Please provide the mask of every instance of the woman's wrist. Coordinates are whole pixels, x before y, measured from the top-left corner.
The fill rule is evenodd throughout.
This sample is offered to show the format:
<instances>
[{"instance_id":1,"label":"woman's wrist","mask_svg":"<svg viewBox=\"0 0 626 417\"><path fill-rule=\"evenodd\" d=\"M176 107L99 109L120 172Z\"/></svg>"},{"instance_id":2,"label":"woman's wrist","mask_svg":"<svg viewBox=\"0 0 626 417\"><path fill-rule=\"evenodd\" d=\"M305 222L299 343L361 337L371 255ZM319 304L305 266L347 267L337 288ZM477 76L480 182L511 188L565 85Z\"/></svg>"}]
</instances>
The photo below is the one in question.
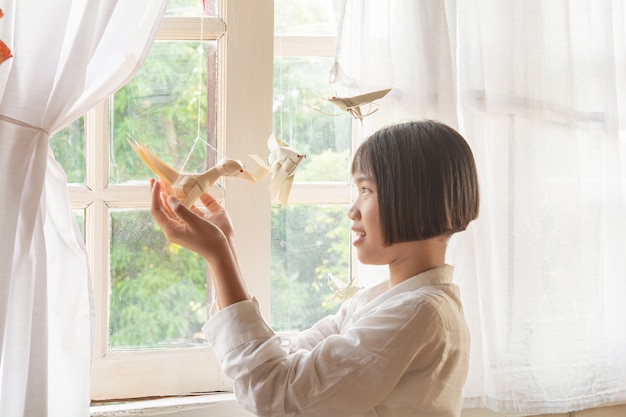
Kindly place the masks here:
<instances>
[{"instance_id":1,"label":"woman's wrist","mask_svg":"<svg viewBox=\"0 0 626 417\"><path fill-rule=\"evenodd\" d=\"M204 256L211 268L212 276L218 302L220 309L237 302L250 299L250 296L243 282L236 259L234 252L229 244L219 245L220 250L212 251ZM224 236L225 242L229 240Z\"/></svg>"},{"instance_id":2,"label":"woman's wrist","mask_svg":"<svg viewBox=\"0 0 626 417\"><path fill-rule=\"evenodd\" d=\"M211 265L221 259L231 251L229 239L220 231L211 235L210 237L205 235L204 242L197 244L194 250L204 258Z\"/></svg>"}]
</instances>

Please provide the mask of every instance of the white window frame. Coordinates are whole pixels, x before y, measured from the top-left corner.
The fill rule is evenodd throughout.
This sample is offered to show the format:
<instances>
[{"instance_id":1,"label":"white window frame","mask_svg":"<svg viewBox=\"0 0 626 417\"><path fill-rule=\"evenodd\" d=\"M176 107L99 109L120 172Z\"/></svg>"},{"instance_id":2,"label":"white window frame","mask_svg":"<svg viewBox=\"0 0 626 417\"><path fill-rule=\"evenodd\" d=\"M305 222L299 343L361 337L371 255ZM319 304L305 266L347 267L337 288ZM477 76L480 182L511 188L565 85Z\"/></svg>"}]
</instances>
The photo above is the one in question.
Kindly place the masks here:
<instances>
[{"instance_id":1,"label":"white window frame","mask_svg":"<svg viewBox=\"0 0 626 417\"><path fill-rule=\"evenodd\" d=\"M289 197L289 202L296 204L349 204L353 200L351 183L339 183L335 182L329 183L298 183L296 175ZM274 56L286 56L295 57L299 56L312 57L333 57L335 53L335 36L288 35L274 36ZM353 121L351 130L352 134L352 150L358 146L357 124ZM278 203L277 198L272 203Z\"/></svg>"},{"instance_id":2,"label":"white window frame","mask_svg":"<svg viewBox=\"0 0 626 417\"><path fill-rule=\"evenodd\" d=\"M94 289L95 327L91 387L91 399L98 400L189 394L203 392L231 390L233 385L222 373L210 346L175 349L128 351L108 351L108 325L110 209L123 208L145 208L149 206L149 191L146 183L109 185L109 101L105 100L85 115L86 155L87 167L85 185L70 185L70 198L74 209L85 209L85 233ZM218 45L217 137L219 149L226 155L254 164L246 155L267 153L266 140L271 133L272 113L273 0L218 0L220 17L164 17L156 39L199 40L216 40ZM267 188L260 185L249 187L226 178L223 184L225 205L237 230L236 243L244 276L248 277L249 290L269 312L270 255L269 248L271 204Z\"/></svg>"},{"instance_id":3,"label":"white window frame","mask_svg":"<svg viewBox=\"0 0 626 417\"><path fill-rule=\"evenodd\" d=\"M297 183L297 174L289 195L289 204L298 204L321 205L325 204L350 205L356 197L354 188L351 182L346 183L332 182L317 182ZM299 35L274 35L274 57L284 56L289 57L335 57L336 36L325 36ZM351 158L359 144L359 134L362 126L353 118L351 124ZM359 273L363 271L363 266L359 265L358 260L351 252L350 263L352 276L356 278L354 283L359 284ZM278 199L274 198L273 203L278 204ZM339 117L350 117L346 114Z\"/></svg>"}]
</instances>

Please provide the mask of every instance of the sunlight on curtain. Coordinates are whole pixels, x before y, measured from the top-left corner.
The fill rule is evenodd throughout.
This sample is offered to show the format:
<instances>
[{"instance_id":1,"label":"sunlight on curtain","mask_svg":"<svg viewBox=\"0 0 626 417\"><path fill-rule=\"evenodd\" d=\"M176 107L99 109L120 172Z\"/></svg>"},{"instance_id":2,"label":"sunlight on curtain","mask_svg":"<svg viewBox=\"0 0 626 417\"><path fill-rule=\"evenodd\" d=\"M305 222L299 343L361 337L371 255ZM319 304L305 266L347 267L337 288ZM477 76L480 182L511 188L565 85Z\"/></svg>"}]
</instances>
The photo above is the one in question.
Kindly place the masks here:
<instances>
[{"instance_id":1,"label":"sunlight on curtain","mask_svg":"<svg viewBox=\"0 0 626 417\"><path fill-rule=\"evenodd\" d=\"M86 255L68 200L65 175L48 150L48 140L51 134L61 129L119 88L139 69L148 51L165 8L166 0L135 1L131 0L57 0L44 2L36 0L4 0L0 4L5 16L0 22L0 37L12 50L14 56L0 66L0 220L0 416L86 416L89 412L89 371L91 356L91 294Z\"/></svg>"},{"instance_id":2,"label":"sunlight on curtain","mask_svg":"<svg viewBox=\"0 0 626 417\"><path fill-rule=\"evenodd\" d=\"M414 2L410 0L346 1L334 74L347 94L392 87L392 92L380 102L381 110L363 121L363 137L380 126L409 119L433 118L455 125L473 146L481 182L481 214L477 221L451 241L448 261L456 266L456 280L461 286L472 337L470 372L464 393L466 407L486 407L499 411L533 414L565 412L626 401L626 211L626 16L622 1L569 1L531 2L492 0Z\"/></svg>"}]
</instances>

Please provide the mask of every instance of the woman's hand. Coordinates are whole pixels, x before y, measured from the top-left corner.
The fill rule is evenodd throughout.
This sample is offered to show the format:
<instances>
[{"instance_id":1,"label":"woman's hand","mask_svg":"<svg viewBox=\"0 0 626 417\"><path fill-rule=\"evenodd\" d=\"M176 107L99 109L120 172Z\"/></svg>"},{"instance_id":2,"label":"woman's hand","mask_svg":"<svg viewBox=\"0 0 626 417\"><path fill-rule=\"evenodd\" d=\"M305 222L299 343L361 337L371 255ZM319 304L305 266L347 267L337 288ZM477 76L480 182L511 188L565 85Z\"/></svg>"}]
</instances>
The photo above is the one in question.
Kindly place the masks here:
<instances>
[{"instance_id":1,"label":"woman's hand","mask_svg":"<svg viewBox=\"0 0 626 417\"><path fill-rule=\"evenodd\" d=\"M233 226L230 218L225 208L218 203L210 194L206 193L200 196L201 201L208 211L206 214L195 206L192 206L191 210L199 216L206 219L215 225L221 230L232 245L232 238L234 234Z\"/></svg>"},{"instance_id":2,"label":"woman's hand","mask_svg":"<svg viewBox=\"0 0 626 417\"><path fill-rule=\"evenodd\" d=\"M189 209L199 217L207 219L221 229L224 234L230 242L234 234L234 228L227 212L210 194L206 193L199 197L201 201L206 208L208 212L204 212L194 205ZM159 183L161 194L165 193L167 196L174 195L172 188L169 184L151 179L150 184L151 190L156 182ZM162 196L164 208L174 217L176 216L171 209L170 204Z\"/></svg>"},{"instance_id":3,"label":"woman's hand","mask_svg":"<svg viewBox=\"0 0 626 417\"><path fill-rule=\"evenodd\" d=\"M209 195L205 195L200 198L208 211L206 214L197 208L188 209L174 196L162 191L161 182L151 180L151 214L169 241L178 244L199 254L206 259L211 267L214 286L219 308L223 308L230 305L250 298L240 273L235 251L231 244L230 239L233 233L233 229L229 216L223 207Z\"/></svg>"},{"instance_id":4,"label":"woman's hand","mask_svg":"<svg viewBox=\"0 0 626 417\"><path fill-rule=\"evenodd\" d=\"M216 256L224 256L225 252L230 252L230 241L233 231L229 216L217 201L207 194L200 197L208 210L206 214L197 208L188 209L183 206L178 199L169 193L169 189L165 187L158 181L151 180L151 214L160 227L168 240L200 254L210 262L214 260Z\"/></svg>"}]
</instances>

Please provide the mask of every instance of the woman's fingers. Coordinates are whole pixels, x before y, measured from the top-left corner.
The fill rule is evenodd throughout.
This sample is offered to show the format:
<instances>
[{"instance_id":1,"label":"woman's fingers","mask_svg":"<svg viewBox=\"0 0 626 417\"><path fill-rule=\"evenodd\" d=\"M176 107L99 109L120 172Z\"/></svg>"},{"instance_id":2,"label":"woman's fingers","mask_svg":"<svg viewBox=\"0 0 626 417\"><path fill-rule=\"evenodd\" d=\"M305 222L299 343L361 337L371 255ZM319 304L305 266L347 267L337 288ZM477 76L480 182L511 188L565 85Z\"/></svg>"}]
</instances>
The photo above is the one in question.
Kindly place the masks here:
<instances>
[{"instance_id":1,"label":"woman's fingers","mask_svg":"<svg viewBox=\"0 0 626 417\"><path fill-rule=\"evenodd\" d=\"M193 227L200 221L203 221L200 217L184 206L176 197L170 195L166 197L166 203L173 214L173 215L179 219L184 223Z\"/></svg>"},{"instance_id":2,"label":"woman's fingers","mask_svg":"<svg viewBox=\"0 0 626 417\"><path fill-rule=\"evenodd\" d=\"M163 193L164 192L169 195L174 195L174 191L171 184L167 184L169 183L163 181L159 181L161 185L161 189Z\"/></svg>"},{"instance_id":3,"label":"woman's fingers","mask_svg":"<svg viewBox=\"0 0 626 417\"><path fill-rule=\"evenodd\" d=\"M161 181L151 181L151 204L150 211L157 224L170 242L178 244L199 254L211 262L219 261L224 253L231 253L228 238L221 227L206 216L198 209L187 209L176 197L163 193ZM204 199L210 204L210 200Z\"/></svg>"},{"instance_id":4,"label":"woman's fingers","mask_svg":"<svg viewBox=\"0 0 626 417\"><path fill-rule=\"evenodd\" d=\"M191 211L198 216L203 217L205 217L205 213L195 205L192 205L190 208Z\"/></svg>"},{"instance_id":5,"label":"woman's fingers","mask_svg":"<svg viewBox=\"0 0 626 417\"><path fill-rule=\"evenodd\" d=\"M168 197L171 196L167 193L162 191L160 193L161 204L163 208L168 214L171 218L175 219L177 217L175 213L172 211L171 206L168 202Z\"/></svg>"},{"instance_id":6,"label":"woman's fingers","mask_svg":"<svg viewBox=\"0 0 626 417\"><path fill-rule=\"evenodd\" d=\"M161 193L160 183L157 181L151 181L151 201L150 212L153 217L159 226L164 230L166 229L166 225L172 220L170 213L167 212L163 205Z\"/></svg>"},{"instance_id":7,"label":"woman's fingers","mask_svg":"<svg viewBox=\"0 0 626 417\"><path fill-rule=\"evenodd\" d=\"M208 193L205 193L200 196L200 200L209 211L209 213L213 213L218 211L223 210L223 208L217 201L213 196Z\"/></svg>"}]
</instances>

